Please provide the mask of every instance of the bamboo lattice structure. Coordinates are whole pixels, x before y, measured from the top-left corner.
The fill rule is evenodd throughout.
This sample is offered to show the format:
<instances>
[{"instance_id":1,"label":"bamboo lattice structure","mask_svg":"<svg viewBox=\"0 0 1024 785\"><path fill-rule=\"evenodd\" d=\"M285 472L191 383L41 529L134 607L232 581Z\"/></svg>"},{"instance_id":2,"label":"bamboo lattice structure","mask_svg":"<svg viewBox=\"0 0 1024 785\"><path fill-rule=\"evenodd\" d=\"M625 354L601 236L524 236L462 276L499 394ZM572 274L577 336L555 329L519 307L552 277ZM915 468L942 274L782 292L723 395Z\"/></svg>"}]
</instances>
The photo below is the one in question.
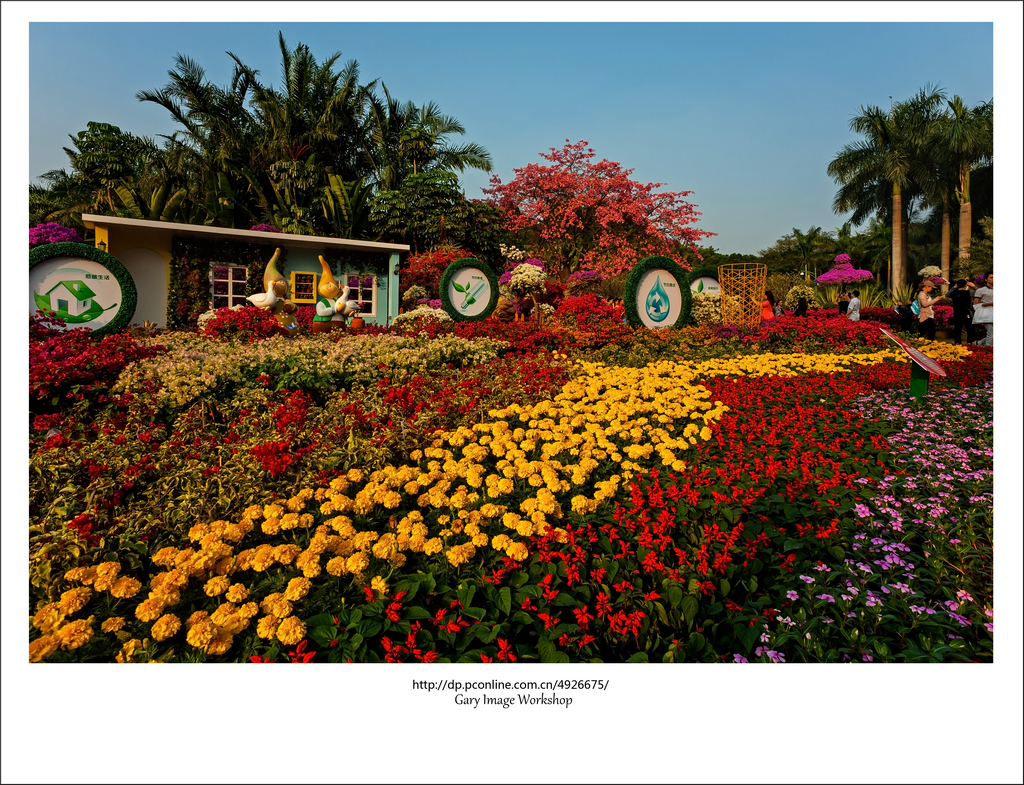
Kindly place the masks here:
<instances>
[{"instance_id":1,"label":"bamboo lattice structure","mask_svg":"<svg viewBox=\"0 0 1024 785\"><path fill-rule=\"evenodd\" d=\"M719 285L721 290L721 308L723 324L750 329L760 324L765 290L767 269L766 265L751 263L739 263L718 266Z\"/></svg>"}]
</instances>

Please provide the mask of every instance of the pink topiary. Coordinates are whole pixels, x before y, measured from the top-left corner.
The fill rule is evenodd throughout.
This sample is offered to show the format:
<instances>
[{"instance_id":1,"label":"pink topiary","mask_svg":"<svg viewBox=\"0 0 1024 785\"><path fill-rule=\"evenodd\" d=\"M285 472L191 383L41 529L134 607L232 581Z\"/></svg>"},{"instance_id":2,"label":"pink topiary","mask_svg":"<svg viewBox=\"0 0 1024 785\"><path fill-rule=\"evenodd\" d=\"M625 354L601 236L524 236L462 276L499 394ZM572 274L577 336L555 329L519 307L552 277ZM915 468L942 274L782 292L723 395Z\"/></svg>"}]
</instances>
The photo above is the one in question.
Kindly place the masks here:
<instances>
[{"instance_id":1,"label":"pink topiary","mask_svg":"<svg viewBox=\"0 0 1024 785\"><path fill-rule=\"evenodd\" d=\"M850 256L846 254L838 254L834 260L834 267L816 278L816 283L826 285L846 284L872 280L874 276L870 271L854 269Z\"/></svg>"}]
</instances>

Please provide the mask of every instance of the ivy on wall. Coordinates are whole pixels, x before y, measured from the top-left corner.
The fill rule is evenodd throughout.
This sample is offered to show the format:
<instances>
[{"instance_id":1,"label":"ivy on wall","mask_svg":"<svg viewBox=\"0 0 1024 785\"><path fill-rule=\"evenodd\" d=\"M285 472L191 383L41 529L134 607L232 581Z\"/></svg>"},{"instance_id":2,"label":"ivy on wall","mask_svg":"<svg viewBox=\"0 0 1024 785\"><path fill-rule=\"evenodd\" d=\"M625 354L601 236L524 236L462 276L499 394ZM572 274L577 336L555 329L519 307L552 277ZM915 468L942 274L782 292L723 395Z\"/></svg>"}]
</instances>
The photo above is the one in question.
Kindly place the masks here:
<instances>
[{"instance_id":1,"label":"ivy on wall","mask_svg":"<svg viewBox=\"0 0 1024 785\"><path fill-rule=\"evenodd\" d=\"M192 329L200 315L209 309L210 296L210 266L236 265L247 268L246 296L263 291L263 273L276 245L244 243L177 236L172 241L167 309L168 326L177 329ZM276 268L283 273L288 248L281 246L281 253Z\"/></svg>"},{"instance_id":2,"label":"ivy on wall","mask_svg":"<svg viewBox=\"0 0 1024 785\"><path fill-rule=\"evenodd\" d=\"M362 274L371 274L381 277L387 277L389 271L390 253L373 251L371 252L332 248L324 250L322 254L336 276L348 272L354 272Z\"/></svg>"}]
</instances>

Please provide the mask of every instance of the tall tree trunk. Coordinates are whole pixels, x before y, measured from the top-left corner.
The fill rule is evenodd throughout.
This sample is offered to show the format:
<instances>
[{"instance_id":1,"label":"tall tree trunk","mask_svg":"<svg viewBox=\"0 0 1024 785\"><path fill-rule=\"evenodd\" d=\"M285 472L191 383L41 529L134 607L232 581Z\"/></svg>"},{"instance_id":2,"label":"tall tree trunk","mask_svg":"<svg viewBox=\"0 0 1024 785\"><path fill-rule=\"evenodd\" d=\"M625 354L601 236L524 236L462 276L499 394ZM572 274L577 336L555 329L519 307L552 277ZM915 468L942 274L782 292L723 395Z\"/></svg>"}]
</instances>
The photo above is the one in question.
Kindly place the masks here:
<instances>
[{"instance_id":1,"label":"tall tree trunk","mask_svg":"<svg viewBox=\"0 0 1024 785\"><path fill-rule=\"evenodd\" d=\"M947 282L951 280L950 275L950 217L948 209L944 209L942 216L941 241L941 250L940 261L942 276ZM944 294L948 289L948 284L944 284L942 288Z\"/></svg>"},{"instance_id":2,"label":"tall tree trunk","mask_svg":"<svg viewBox=\"0 0 1024 785\"><path fill-rule=\"evenodd\" d=\"M902 266L905 276L909 276L909 221L901 221L902 243Z\"/></svg>"},{"instance_id":3,"label":"tall tree trunk","mask_svg":"<svg viewBox=\"0 0 1024 785\"><path fill-rule=\"evenodd\" d=\"M958 245L958 256L962 266L970 258L971 224L971 208L969 188L969 169L961 173L959 230Z\"/></svg>"},{"instance_id":4,"label":"tall tree trunk","mask_svg":"<svg viewBox=\"0 0 1024 785\"><path fill-rule=\"evenodd\" d=\"M972 221L971 202L965 202L960 205L958 254L961 264L965 263L970 257L971 225Z\"/></svg>"},{"instance_id":5,"label":"tall tree trunk","mask_svg":"<svg viewBox=\"0 0 1024 785\"><path fill-rule=\"evenodd\" d=\"M903 263L903 239L901 227L902 217L902 196L900 187L894 183L893 187L892 210L892 272L890 285L892 289L900 288L906 285L905 270Z\"/></svg>"}]
</instances>

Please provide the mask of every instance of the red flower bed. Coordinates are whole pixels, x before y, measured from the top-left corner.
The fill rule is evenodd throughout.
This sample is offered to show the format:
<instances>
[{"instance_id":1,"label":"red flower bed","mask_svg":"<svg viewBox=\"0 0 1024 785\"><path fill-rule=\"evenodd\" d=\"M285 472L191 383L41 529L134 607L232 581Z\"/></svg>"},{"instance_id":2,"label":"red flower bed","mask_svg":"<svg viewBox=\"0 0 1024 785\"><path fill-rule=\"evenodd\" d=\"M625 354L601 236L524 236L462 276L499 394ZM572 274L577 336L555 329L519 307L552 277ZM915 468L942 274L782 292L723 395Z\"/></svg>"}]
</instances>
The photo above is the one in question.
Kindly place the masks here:
<instances>
[{"instance_id":1,"label":"red flower bed","mask_svg":"<svg viewBox=\"0 0 1024 785\"><path fill-rule=\"evenodd\" d=\"M248 306L238 310L227 308L218 309L215 316L203 326L200 332L204 336L224 341L233 340L250 343L275 335L287 335L288 331L281 326L275 317L266 309Z\"/></svg>"},{"instance_id":2,"label":"red flower bed","mask_svg":"<svg viewBox=\"0 0 1024 785\"><path fill-rule=\"evenodd\" d=\"M164 347L144 345L127 333L115 334L96 339L88 328L78 328L62 331L56 326L62 322L44 316L32 318L30 325L29 366L29 390L32 411L39 412L40 407L55 406L62 400L82 400L88 395L106 389L115 382L123 369L132 362L167 351Z\"/></svg>"},{"instance_id":3,"label":"red flower bed","mask_svg":"<svg viewBox=\"0 0 1024 785\"><path fill-rule=\"evenodd\" d=\"M876 347L881 346L888 340L878 331L877 326L865 321L853 322L843 316L830 312L821 312L813 317L804 318L789 316L781 317L761 325L754 334L742 337L745 343L756 343L766 346L812 343L833 349L842 349L852 346L863 346Z\"/></svg>"}]
</instances>

